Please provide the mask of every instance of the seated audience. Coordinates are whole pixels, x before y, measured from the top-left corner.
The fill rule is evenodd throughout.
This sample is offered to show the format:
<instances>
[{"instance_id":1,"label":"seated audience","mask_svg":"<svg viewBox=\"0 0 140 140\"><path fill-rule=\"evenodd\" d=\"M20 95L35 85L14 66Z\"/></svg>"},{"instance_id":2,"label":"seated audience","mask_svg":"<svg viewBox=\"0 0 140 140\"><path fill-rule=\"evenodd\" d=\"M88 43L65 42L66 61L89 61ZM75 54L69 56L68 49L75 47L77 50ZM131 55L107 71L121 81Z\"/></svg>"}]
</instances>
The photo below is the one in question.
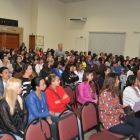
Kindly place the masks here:
<instances>
[{"instance_id":1,"label":"seated audience","mask_svg":"<svg viewBox=\"0 0 140 140\"><path fill-rule=\"evenodd\" d=\"M10 73L8 68L6 67L1 67L0 70L0 97L2 97L5 89L6 85L7 82L10 77Z\"/></svg>"},{"instance_id":2,"label":"seated audience","mask_svg":"<svg viewBox=\"0 0 140 140\"><path fill-rule=\"evenodd\" d=\"M113 73L117 73L117 68L116 70L117 64L117 62L115 60L113 63L112 61L111 72Z\"/></svg>"},{"instance_id":3,"label":"seated audience","mask_svg":"<svg viewBox=\"0 0 140 140\"><path fill-rule=\"evenodd\" d=\"M23 62L22 64L22 59L20 55L19 54L16 58L16 61L13 65L14 73L17 72L18 73L22 71L24 66Z\"/></svg>"},{"instance_id":4,"label":"seated audience","mask_svg":"<svg viewBox=\"0 0 140 140\"><path fill-rule=\"evenodd\" d=\"M138 76L132 75L130 75L127 80L126 85L127 87L124 89L123 94L123 103L125 106L130 105L132 109L136 110L134 109L134 105L136 107L135 103L140 102L140 91L138 87L139 83L139 81L137 77ZM140 117L140 113L139 111L139 115ZM140 108L139 109L140 111ZM138 113L137 114L138 116Z\"/></svg>"},{"instance_id":5,"label":"seated audience","mask_svg":"<svg viewBox=\"0 0 140 140\"><path fill-rule=\"evenodd\" d=\"M24 136L25 129L27 125L28 117L28 112L24 99L22 99L20 95L22 90L21 81L21 80L14 78L10 78L7 82L5 89L4 94L0 101L0 129L3 131L5 131L13 134L16 138L16 140L22 140L22 139Z\"/></svg>"},{"instance_id":6,"label":"seated audience","mask_svg":"<svg viewBox=\"0 0 140 140\"><path fill-rule=\"evenodd\" d=\"M44 53L42 48L40 48L39 51L39 57L43 57L44 55Z\"/></svg>"},{"instance_id":7,"label":"seated audience","mask_svg":"<svg viewBox=\"0 0 140 140\"><path fill-rule=\"evenodd\" d=\"M60 78L62 77L62 74L64 70L63 70L60 62L55 62L53 70L56 75Z\"/></svg>"},{"instance_id":8,"label":"seated audience","mask_svg":"<svg viewBox=\"0 0 140 140\"><path fill-rule=\"evenodd\" d=\"M120 77L121 87L121 91L123 91L123 90L126 85L126 75L125 70L126 69L122 68Z\"/></svg>"},{"instance_id":9,"label":"seated audience","mask_svg":"<svg viewBox=\"0 0 140 140\"><path fill-rule=\"evenodd\" d=\"M117 64L116 69L118 74L120 75L121 73L121 71L123 67L121 65L121 61L118 61Z\"/></svg>"},{"instance_id":10,"label":"seated audience","mask_svg":"<svg viewBox=\"0 0 140 140\"><path fill-rule=\"evenodd\" d=\"M39 58L39 61L37 65L36 63L35 70L39 77L40 73L41 69L42 70L44 62L43 58Z\"/></svg>"},{"instance_id":11,"label":"seated audience","mask_svg":"<svg viewBox=\"0 0 140 140\"><path fill-rule=\"evenodd\" d=\"M86 103L87 102L93 102L97 103L98 97L96 93L95 85L93 81L93 71L89 71L87 69L84 73L83 78L83 82L78 85L78 101L82 104Z\"/></svg>"},{"instance_id":12,"label":"seated audience","mask_svg":"<svg viewBox=\"0 0 140 140\"><path fill-rule=\"evenodd\" d=\"M87 66L91 66L91 68L94 64L92 60L90 59L93 58L89 55L87 60L86 61Z\"/></svg>"},{"instance_id":13,"label":"seated audience","mask_svg":"<svg viewBox=\"0 0 140 140\"><path fill-rule=\"evenodd\" d=\"M85 58L86 57L82 56L80 61L81 61L82 64L84 69L87 67L86 60L85 62Z\"/></svg>"},{"instance_id":14,"label":"seated audience","mask_svg":"<svg viewBox=\"0 0 140 140\"><path fill-rule=\"evenodd\" d=\"M83 80L83 76L84 72L82 63L80 62L79 61L76 65L76 70L74 70L74 72L79 78L78 82L77 80L76 83L76 84L81 83Z\"/></svg>"},{"instance_id":15,"label":"seated audience","mask_svg":"<svg viewBox=\"0 0 140 140\"><path fill-rule=\"evenodd\" d=\"M38 55L39 57L39 48L37 47L35 51L35 55Z\"/></svg>"},{"instance_id":16,"label":"seated audience","mask_svg":"<svg viewBox=\"0 0 140 140\"><path fill-rule=\"evenodd\" d=\"M59 77L55 74L51 74L48 76L48 80L47 80L49 84L49 86L46 90L45 92L46 94L46 101L48 105L50 113L51 114L55 116L57 116L63 111L67 109L66 105L70 102L70 98L66 93L62 87L60 85L60 81Z\"/></svg>"},{"instance_id":17,"label":"seated audience","mask_svg":"<svg viewBox=\"0 0 140 140\"><path fill-rule=\"evenodd\" d=\"M93 54L92 60L93 58L93 64L97 64L95 65L100 66L100 62L98 60L98 55L97 54Z\"/></svg>"},{"instance_id":18,"label":"seated audience","mask_svg":"<svg viewBox=\"0 0 140 140\"><path fill-rule=\"evenodd\" d=\"M29 64L25 64L25 66L23 68L23 76L20 78L22 82L22 89L23 87L22 94L21 94L24 98L30 93L31 87L31 76L33 72L32 66Z\"/></svg>"},{"instance_id":19,"label":"seated audience","mask_svg":"<svg viewBox=\"0 0 140 140\"><path fill-rule=\"evenodd\" d=\"M105 66L106 66L110 67L111 65L111 56L107 56L106 60L105 61Z\"/></svg>"},{"instance_id":20,"label":"seated audience","mask_svg":"<svg viewBox=\"0 0 140 140\"><path fill-rule=\"evenodd\" d=\"M27 52L23 60L23 63L27 64L31 64L30 57L29 59L29 54Z\"/></svg>"},{"instance_id":21,"label":"seated audience","mask_svg":"<svg viewBox=\"0 0 140 140\"><path fill-rule=\"evenodd\" d=\"M41 77L46 78L50 75L48 74L53 74L54 73L51 67L51 63L49 62L45 62L43 65L43 67L40 73L41 75Z\"/></svg>"},{"instance_id":22,"label":"seated audience","mask_svg":"<svg viewBox=\"0 0 140 140\"><path fill-rule=\"evenodd\" d=\"M102 89L105 78L107 74L111 72L111 71L110 67L107 66L106 65L103 69L101 74L99 78L98 77L98 82L97 80L100 90Z\"/></svg>"},{"instance_id":23,"label":"seated audience","mask_svg":"<svg viewBox=\"0 0 140 140\"><path fill-rule=\"evenodd\" d=\"M134 136L139 140L140 138L139 131L140 133L140 119L130 116L126 115L120 119L121 113L125 114L124 113L123 107L120 103L119 105L119 99L117 95L117 88L119 84L118 74L114 73L109 73L106 77L104 83L104 85L99 98L99 102L100 116L101 121L104 127L104 128L113 133L125 135L123 136L129 136L133 135Z\"/></svg>"},{"instance_id":24,"label":"seated audience","mask_svg":"<svg viewBox=\"0 0 140 140\"><path fill-rule=\"evenodd\" d=\"M38 55L34 55L33 61L33 65L34 65L38 64L39 60L39 56Z\"/></svg>"},{"instance_id":25,"label":"seated audience","mask_svg":"<svg viewBox=\"0 0 140 140\"><path fill-rule=\"evenodd\" d=\"M30 47L29 52L28 54L30 59L34 57L35 53L33 52L33 48L32 50Z\"/></svg>"},{"instance_id":26,"label":"seated audience","mask_svg":"<svg viewBox=\"0 0 140 140\"><path fill-rule=\"evenodd\" d=\"M13 67L8 58L6 55L2 55L1 57L2 63L0 63L0 67L7 67L9 69L10 75L12 78L13 68Z\"/></svg>"},{"instance_id":27,"label":"seated audience","mask_svg":"<svg viewBox=\"0 0 140 140\"><path fill-rule=\"evenodd\" d=\"M46 102L46 94L43 92L46 88L45 80L43 78L39 77L34 77L36 78L33 78L31 83L32 89L32 90L28 96L26 98L26 104L28 108L29 113L28 116L28 123L30 123L33 119L38 118L45 118L47 120L51 127L51 131L53 135L52 136L55 140L57 139L56 130L56 126L54 122L58 121L56 117L50 117L52 116L49 112L48 106Z\"/></svg>"},{"instance_id":28,"label":"seated audience","mask_svg":"<svg viewBox=\"0 0 140 140\"><path fill-rule=\"evenodd\" d=\"M79 79L78 75L77 75L74 73L75 69L73 65L74 64L68 64L65 69L62 75L62 78L65 85L69 85L72 89L75 89L76 84L75 81L76 83Z\"/></svg>"},{"instance_id":29,"label":"seated audience","mask_svg":"<svg viewBox=\"0 0 140 140\"><path fill-rule=\"evenodd\" d=\"M11 64L14 64L16 59L16 55L17 56L14 49L10 49L10 58L9 59Z\"/></svg>"}]
</instances>

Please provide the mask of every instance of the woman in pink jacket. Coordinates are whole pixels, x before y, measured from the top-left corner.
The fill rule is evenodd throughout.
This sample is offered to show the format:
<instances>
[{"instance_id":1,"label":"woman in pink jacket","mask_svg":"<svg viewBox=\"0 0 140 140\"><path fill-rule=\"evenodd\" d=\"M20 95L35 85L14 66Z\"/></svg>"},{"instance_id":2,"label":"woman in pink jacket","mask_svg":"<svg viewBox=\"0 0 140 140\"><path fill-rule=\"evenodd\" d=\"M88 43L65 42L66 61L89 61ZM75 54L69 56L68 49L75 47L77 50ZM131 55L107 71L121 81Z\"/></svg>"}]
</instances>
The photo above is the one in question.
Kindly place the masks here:
<instances>
[{"instance_id":1,"label":"woman in pink jacket","mask_svg":"<svg viewBox=\"0 0 140 140\"><path fill-rule=\"evenodd\" d=\"M82 104L84 104L86 102L93 102L97 103L98 97L96 93L94 81L93 83L93 71L87 71L87 69L84 73L83 77L83 81L80 85L79 83L78 90L78 94L79 92L78 97L78 101Z\"/></svg>"}]
</instances>

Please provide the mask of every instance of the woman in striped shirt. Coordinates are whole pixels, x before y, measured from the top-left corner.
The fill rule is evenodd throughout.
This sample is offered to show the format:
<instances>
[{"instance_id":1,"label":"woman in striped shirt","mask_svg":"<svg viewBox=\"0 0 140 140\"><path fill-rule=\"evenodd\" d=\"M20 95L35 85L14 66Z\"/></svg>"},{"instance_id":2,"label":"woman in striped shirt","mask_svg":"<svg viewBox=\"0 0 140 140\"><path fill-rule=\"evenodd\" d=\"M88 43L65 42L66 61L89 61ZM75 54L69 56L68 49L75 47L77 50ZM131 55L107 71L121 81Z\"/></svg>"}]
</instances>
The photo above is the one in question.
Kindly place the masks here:
<instances>
[{"instance_id":1,"label":"woman in striped shirt","mask_svg":"<svg viewBox=\"0 0 140 140\"><path fill-rule=\"evenodd\" d=\"M21 94L24 98L30 93L31 87L31 76L33 72L32 66L29 64L25 64L24 68L23 69L23 76L20 78L22 82L22 89L23 87L22 94Z\"/></svg>"}]
</instances>

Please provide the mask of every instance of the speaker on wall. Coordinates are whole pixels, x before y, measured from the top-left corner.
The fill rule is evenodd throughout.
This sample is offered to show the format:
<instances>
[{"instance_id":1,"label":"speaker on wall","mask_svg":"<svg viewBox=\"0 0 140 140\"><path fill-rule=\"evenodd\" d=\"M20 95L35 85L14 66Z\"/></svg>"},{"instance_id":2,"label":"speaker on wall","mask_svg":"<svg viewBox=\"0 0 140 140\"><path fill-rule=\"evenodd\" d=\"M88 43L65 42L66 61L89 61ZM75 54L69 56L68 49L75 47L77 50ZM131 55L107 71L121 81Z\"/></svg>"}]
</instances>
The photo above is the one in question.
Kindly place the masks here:
<instances>
[{"instance_id":1,"label":"speaker on wall","mask_svg":"<svg viewBox=\"0 0 140 140\"><path fill-rule=\"evenodd\" d=\"M13 26L18 27L18 20L14 20L8 19L0 18L0 25L2 25Z\"/></svg>"}]
</instances>

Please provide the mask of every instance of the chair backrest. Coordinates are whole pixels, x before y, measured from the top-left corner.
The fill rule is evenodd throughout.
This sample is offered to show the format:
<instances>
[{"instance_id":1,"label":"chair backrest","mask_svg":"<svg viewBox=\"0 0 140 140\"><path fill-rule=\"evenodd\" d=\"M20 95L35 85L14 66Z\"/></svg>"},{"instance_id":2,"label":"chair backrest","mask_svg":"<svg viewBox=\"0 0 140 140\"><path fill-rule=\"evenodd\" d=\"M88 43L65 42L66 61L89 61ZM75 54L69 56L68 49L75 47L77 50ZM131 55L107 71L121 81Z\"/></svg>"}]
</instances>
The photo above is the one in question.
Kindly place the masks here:
<instances>
[{"instance_id":1,"label":"chair backrest","mask_svg":"<svg viewBox=\"0 0 140 140\"><path fill-rule=\"evenodd\" d=\"M19 73L15 72L17 73L14 73L13 77L15 78L19 78L22 77L22 73L21 72Z\"/></svg>"},{"instance_id":2,"label":"chair backrest","mask_svg":"<svg viewBox=\"0 0 140 140\"><path fill-rule=\"evenodd\" d=\"M106 65L102 64L99 66L99 71L102 73L103 70L105 66Z\"/></svg>"},{"instance_id":3,"label":"chair backrest","mask_svg":"<svg viewBox=\"0 0 140 140\"><path fill-rule=\"evenodd\" d=\"M44 134L41 129L41 125L38 117L37 119L35 119L32 121L30 123L27 127L25 133L24 140L40 140L38 139L42 140L45 140L45 138ZM45 133L46 133L46 137L49 138L51 137L51 132L50 127L47 121L42 119L41 118L42 128Z\"/></svg>"},{"instance_id":4,"label":"chair backrest","mask_svg":"<svg viewBox=\"0 0 140 140\"><path fill-rule=\"evenodd\" d=\"M65 86L64 89L66 93L67 93L70 98L70 104L74 104L74 96L72 88L69 86Z\"/></svg>"},{"instance_id":5,"label":"chair backrest","mask_svg":"<svg viewBox=\"0 0 140 140\"><path fill-rule=\"evenodd\" d=\"M96 104L91 102L87 102L82 106L81 111L80 118L81 122L82 132L84 132L89 129L93 127L98 125L99 124L98 121L98 113L97 115L98 110L97 112L98 109Z\"/></svg>"},{"instance_id":6,"label":"chair backrest","mask_svg":"<svg viewBox=\"0 0 140 140\"><path fill-rule=\"evenodd\" d=\"M59 140L70 140L76 137L78 137L79 140L79 136L78 125L77 118L75 113L69 110L67 110L60 114L58 121L58 128Z\"/></svg>"},{"instance_id":7,"label":"chair backrest","mask_svg":"<svg viewBox=\"0 0 140 140\"><path fill-rule=\"evenodd\" d=\"M0 132L1 137L0 135L0 140L16 140L16 138L10 133L4 132Z\"/></svg>"},{"instance_id":8,"label":"chair backrest","mask_svg":"<svg viewBox=\"0 0 140 140\"><path fill-rule=\"evenodd\" d=\"M87 65L86 70L92 71L93 69L93 67L89 66L88 67Z\"/></svg>"},{"instance_id":9,"label":"chair backrest","mask_svg":"<svg viewBox=\"0 0 140 140\"><path fill-rule=\"evenodd\" d=\"M95 63L93 66L93 70L96 72L98 72L98 67Z\"/></svg>"},{"instance_id":10,"label":"chair backrest","mask_svg":"<svg viewBox=\"0 0 140 140\"><path fill-rule=\"evenodd\" d=\"M97 76L95 71L93 71L93 80L96 81L97 80Z\"/></svg>"}]
</instances>

